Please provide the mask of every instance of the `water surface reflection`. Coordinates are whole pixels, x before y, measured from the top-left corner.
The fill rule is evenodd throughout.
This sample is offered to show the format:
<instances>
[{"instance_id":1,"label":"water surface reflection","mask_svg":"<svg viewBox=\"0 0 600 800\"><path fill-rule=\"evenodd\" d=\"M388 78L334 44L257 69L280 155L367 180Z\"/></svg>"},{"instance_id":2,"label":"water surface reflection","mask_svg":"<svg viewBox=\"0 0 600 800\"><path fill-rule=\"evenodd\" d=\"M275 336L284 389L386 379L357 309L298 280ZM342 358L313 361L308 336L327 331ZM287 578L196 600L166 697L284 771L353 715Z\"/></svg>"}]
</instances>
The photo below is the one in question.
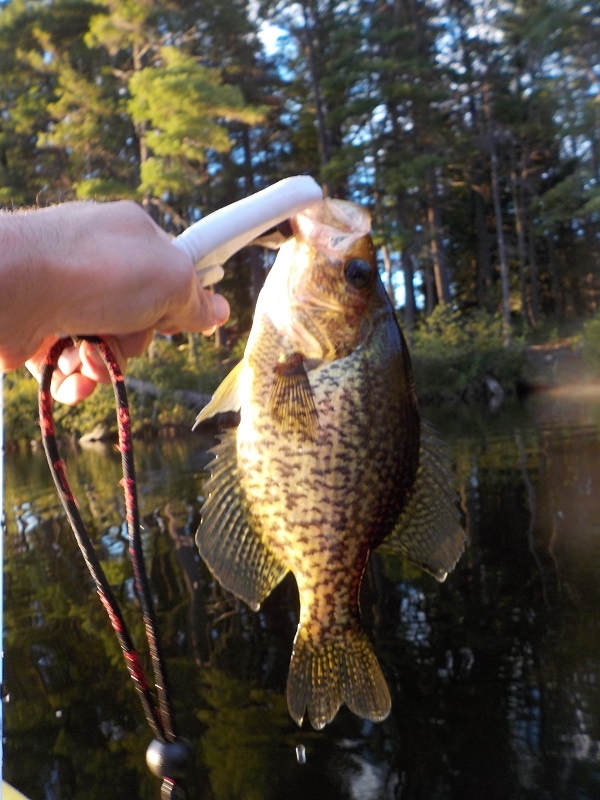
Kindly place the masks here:
<instances>
[{"instance_id":1,"label":"water surface reflection","mask_svg":"<svg viewBox=\"0 0 600 800\"><path fill-rule=\"evenodd\" d=\"M450 442L455 457L471 545L454 573L441 586L408 564L374 558L364 585L363 612L394 698L391 718L376 726L344 712L325 731L299 730L286 714L285 683L297 608L294 581L287 578L256 615L229 597L214 582L196 555L193 540L201 498L207 442L196 437L183 441L136 444L145 549L167 654L181 732L194 742L197 757L188 795L202 800L328 798L427 800L591 799L600 796L600 636L597 610L600 600L600 405L563 396L538 398L492 417L462 408L429 414ZM61 513L42 453L20 454L6 458L6 679L11 698L6 707L5 776L34 800L49 798L157 798L158 784L145 769L144 753L150 737L113 636ZM109 449L99 452L72 450L68 455L69 474L106 570L125 608L136 642L144 641L126 553L119 457ZM305 747L306 764L297 763L296 748Z\"/></svg>"}]
</instances>

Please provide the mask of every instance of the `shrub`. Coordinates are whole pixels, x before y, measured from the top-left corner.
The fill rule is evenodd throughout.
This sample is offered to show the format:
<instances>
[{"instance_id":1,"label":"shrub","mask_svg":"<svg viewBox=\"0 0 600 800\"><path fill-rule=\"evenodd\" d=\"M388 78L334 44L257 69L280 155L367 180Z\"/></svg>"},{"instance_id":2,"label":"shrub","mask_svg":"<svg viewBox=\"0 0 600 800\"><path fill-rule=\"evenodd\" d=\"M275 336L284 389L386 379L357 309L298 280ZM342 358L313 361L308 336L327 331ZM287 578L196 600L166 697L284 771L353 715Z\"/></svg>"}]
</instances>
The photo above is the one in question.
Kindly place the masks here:
<instances>
[{"instance_id":1,"label":"shrub","mask_svg":"<svg viewBox=\"0 0 600 800\"><path fill-rule=\"evenodd\" d=\"M584 362L589 369L600 374L600 312L584 323L582 341L583 346L582 351Z\"/></svg>"},{"instance_id":2,"label":"shrub","mask_svg":"<svg viewBox=\"0 0 600 800\"><path fill-rule=\"evenodd\" d=\"M5 374L3 378L4 436L7 442L39 440L37 393L38 383L25 368Z\"/></svg>"},{"instance_id":3,"label":"shrub","mask_svg":"<svg viewBox=\"0 0 600 800\"><path fill-rule=\"evenodd\" d=\"M127 373L133 377L149 381L161 389L168 390L184 389L209 394L213 392L235 363L231 357L229 348L215 348L214 342L196 333L190 336L188 341L178 346L168 339L156 337L148 351L131 362Z\"/></svg>"},{"instance_id":4,"label":"shrub","mask_svg":"<svg viewBox=\"0 0 600 800\"><path fill-rule=\"evenodd\" d=\"M216 349L213 341L197 335L180 347L165 338L156 338L148 352L129 362L127 374L152 383L161 390L158 400L143 393L128 392L131 410L133 432L137 433L181 426L189 427L194 422L195 412L177 404L172 390L185 389L210 395L243 354L243 340L238 341L230 351L226 348ZM4 429L6 442L41 440L37 418L37 382L24 368L7 374L4 379ZM58 433L75 435L89 432L101 423L114 431L116 427L114 394L111 385L97 386L91 397L74 407L54 403L54 417Z\"/></svg>"},{"instance_id":5,"label":"shrub","mask_svg":"<svg viewBox=\"0 0 600 800\"><path fill-rule=\"evenodd\" d=\"M416 328L413 337L412 357L417 391L422 399L432 401L475 398L485 393L485 377L493 377L507 393L513 391L522 373L523 361L521 340L514 341L508 348L503 345L502 317L477 310L466 315L447 306L438 306L430 316L422 320Z\"/></svg>"}]
</instances>

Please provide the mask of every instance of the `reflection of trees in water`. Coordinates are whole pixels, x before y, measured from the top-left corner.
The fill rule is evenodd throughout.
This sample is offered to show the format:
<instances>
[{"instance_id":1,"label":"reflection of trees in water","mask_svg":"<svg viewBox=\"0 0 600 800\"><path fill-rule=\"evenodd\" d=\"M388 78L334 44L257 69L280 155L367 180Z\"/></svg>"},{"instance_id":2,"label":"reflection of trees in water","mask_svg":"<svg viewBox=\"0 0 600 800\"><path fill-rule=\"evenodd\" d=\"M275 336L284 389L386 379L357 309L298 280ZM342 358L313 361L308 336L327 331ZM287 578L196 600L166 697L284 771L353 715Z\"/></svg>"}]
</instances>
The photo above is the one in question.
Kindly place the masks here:
<instances>
[{"instance_id":1,"label":"reflection of trees in water","mask_svg":"<svg viewBox=\"0 0 600 800\"><path fill-rule=\"evenodd\" d=\"M323 732L299 731L286 713L285 683L297 613L294 579L286 579L256 615L223 591L200 561L194 543L205 459L186 443L139 446L138 469L145 553L157 606L180 728L195 744L197 756L190 797L215 798L421 798L591 798L595 796L600 742L597 682L600 677L597 616L599 556L598 436L586 429L580 438L523 427L519 436L497 433L456 439L453 446L472 545L455 572L441 586L406 563L374 557L365 582L361 605L393 694L391 718L376 726L344 712ZM144 751L150 738L118 647L56 501L43 459L16 454L7 466L6 609L6 676L11 698L6 709L6 773L35 800L50 786L57 798L156 798L158 787L145 768ZM102 456L87 452L69 453L69 473L83 513L142 653L146 651L126 553L119 456L109 448ZM296 764L295 746L306 746L307 764Z\"/></svg>"},{"instance_id":2,"label":"reflection of trees in water","mask_svg":"<svg viewBox=\"0 0 600 800\"><path fill-rule=\"evenodd\" d=\"M592 766L600 762L600 699L596 690L600 652L599 626L595 610L600 599L600 522L600 449L597 426L586 424L574 430L555 426L514 436L517 457L513 462L513 475L505 441L486 441L479 463L487 466L488 476L480 468L475 482L470 474L470 485L495 503L494 513L484 509L476 527L484 548L488 546L499 563L485 583L496 586L484 599L484 607L495 609L493 635L507 637L499 657L500 690L491 694L501 698L518 786L532 791L544 789L550 797L594 796L598 789L598 772ZM485 553L480 574L494 563ZM585 779L584 760L589 768ZM488 491L490 479L495 491Z\"/></svg>"}]
</instances>

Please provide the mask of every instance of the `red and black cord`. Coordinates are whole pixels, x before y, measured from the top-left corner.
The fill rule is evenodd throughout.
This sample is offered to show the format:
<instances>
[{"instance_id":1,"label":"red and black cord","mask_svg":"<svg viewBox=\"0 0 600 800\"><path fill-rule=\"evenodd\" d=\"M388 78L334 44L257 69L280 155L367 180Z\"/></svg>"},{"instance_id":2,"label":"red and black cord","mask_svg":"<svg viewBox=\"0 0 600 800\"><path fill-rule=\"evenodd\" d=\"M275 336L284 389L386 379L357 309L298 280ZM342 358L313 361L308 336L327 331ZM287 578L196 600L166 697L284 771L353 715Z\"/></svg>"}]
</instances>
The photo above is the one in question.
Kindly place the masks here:
<instances>
[{"instance_id":1,"label":"red and black cord","mask_svg":"<svg viewBox=\"0 0 600 800\"><path fill-rule=\"evenodd\" d=\"M112 351L102 338L88 336L81 337L94 344L104 361L111 377L116 401L119 442L122 461L124 494L130 553L136 590L141 606L150 656L154 675L156 696L147 679L138 654L113 591L107 580L68 483L65 464L59 453L55 433L52 409L51 380L61 354L68 347L73 345L73 338L61 338L51 348L45 358L41 373L39 393L39 417L43 443L49 465L57 490L78 544L121 647L127 667L136 687L148 723L155 737L147 750L147 763L152 772L162 779L161 800L183 800L185 796L180 781L191 758L191 744L176 735L174 720L163 655L161 651L154 608L143 556L139 518L129 408L123 375Z\"/></svg>"}]
</instances>

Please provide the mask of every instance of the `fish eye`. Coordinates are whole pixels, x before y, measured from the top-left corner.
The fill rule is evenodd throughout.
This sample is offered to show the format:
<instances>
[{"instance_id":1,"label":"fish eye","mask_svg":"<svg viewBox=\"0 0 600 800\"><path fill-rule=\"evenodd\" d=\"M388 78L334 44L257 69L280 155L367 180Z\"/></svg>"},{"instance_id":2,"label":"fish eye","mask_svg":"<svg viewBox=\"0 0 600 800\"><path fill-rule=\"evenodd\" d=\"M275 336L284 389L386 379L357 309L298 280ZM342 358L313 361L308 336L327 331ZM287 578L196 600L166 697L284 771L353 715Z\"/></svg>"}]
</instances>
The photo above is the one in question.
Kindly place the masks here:
<instances>
[{"instance_id":1,"label":"fish eye","mask_svg":"<svg viewBox=\"0 0 600 800\"><path fill-rule=\"evenodd\" d=\"M345 264L344 269L344 273L347 283L354 288L359 290L367 288L370 285L373 274L371 264L366 260L359 258L351 258Z\"/></svg>"}]
</instances>

